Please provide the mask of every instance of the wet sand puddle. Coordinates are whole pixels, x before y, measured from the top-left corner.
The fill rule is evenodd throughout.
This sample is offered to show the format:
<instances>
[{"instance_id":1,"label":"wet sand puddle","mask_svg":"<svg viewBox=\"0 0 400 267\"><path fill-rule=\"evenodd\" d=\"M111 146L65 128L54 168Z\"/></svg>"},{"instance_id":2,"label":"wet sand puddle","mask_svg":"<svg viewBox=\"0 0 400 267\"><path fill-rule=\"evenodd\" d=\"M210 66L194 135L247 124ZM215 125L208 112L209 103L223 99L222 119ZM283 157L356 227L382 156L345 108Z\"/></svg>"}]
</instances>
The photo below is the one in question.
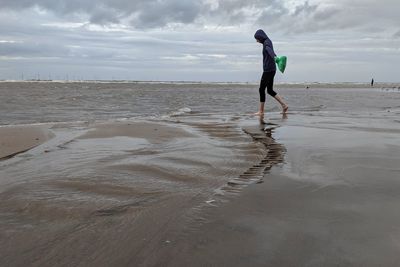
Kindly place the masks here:
<instances>
[{"instance_id":1,"label":"wet sand puddle","mask_svg":"<svg viewBox=\"0 0 400 267\"><path fill-rule=\"evenodd\" d=\"M114 246L120 250L112 252L123 264L145 258L157 244L164 242L165 236L182 236L182 232L192 223L201 221L201 210L238 193L247 184L261 182L263 175L272 165L283 161L283 148L271 139L271 129L264 130L259 127L241 127L239 119L216 120L208 117L193 123L193 119L181 117L172 121L128 122L101 125L91 130L84 126L68 128L56 127L52 129L56 137L52 140L12 159L1 162L0 176L2 185L0 196L0 219L2 263L10 265L29 264L41 266L53 263L68 255L79 253L73 260L65 260L70 264L86 264L81 258L91 255L103 265L106 261L103 252ZM27 257L18 257L22 252ZM37 256L46 253L45 257Z\"/></svg>"}]
</instances>

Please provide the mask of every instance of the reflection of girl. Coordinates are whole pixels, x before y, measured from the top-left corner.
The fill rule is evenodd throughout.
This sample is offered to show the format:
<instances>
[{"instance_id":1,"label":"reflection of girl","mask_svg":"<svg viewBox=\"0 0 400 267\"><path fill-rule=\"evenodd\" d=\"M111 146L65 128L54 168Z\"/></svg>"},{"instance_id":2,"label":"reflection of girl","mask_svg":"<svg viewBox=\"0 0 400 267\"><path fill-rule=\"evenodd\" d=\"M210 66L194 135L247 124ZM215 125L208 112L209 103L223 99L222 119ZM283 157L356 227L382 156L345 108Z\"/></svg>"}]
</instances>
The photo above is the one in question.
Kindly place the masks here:
<instances>
[{"instance_id":1,"label":"reflection of girl","mask_svg":"<svg viewBox=\"0 0 400 267\"><path fill-rule=\"evenodd\" d=\"M284 103L282 99L273 89L274 77L276 73L276 69L275 60L276 55L274 51L272 41L268 37L264 31L260 29L256 32L254 36L257 41L263 45L263 74L260 83L259 91L260 97L260 106L259 111L255 114L258 115L263 116L264 112L265 96L265 90L267 87L267 93L276 99L281 105L284 113L288 110L288 106Z\"/></svg>"}]
</instances>

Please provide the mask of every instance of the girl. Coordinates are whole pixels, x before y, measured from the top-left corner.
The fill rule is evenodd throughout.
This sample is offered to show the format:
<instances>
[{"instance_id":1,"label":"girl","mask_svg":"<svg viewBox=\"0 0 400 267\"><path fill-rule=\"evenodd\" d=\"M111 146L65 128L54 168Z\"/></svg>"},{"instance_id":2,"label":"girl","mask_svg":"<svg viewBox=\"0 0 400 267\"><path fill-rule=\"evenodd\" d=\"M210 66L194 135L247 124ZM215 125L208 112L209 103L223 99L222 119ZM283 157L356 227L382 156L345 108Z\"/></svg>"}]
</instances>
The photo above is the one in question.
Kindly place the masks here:
<instances>
[{"instance_id":1,"label":"girl","mask_svg":"<svg viewBox=\"0 0 400 267\"><path fill-rule=\"evenodd\" d=\"M274 77L276 73L276 69L275 60L276 55L273 49L273 45L271 41L263 30L258 29L254 36L257 41L263 45L263 74L260 83L259 91L260 97L260 104L259 111L255 115L264 116L265 92L266 87L267 89L267 93L273 97L279 102L282 107L283 112L281 113L286 113L288 109L288 105L285 104L282 99L273 89Z\"/></svg>"}]
</instances>

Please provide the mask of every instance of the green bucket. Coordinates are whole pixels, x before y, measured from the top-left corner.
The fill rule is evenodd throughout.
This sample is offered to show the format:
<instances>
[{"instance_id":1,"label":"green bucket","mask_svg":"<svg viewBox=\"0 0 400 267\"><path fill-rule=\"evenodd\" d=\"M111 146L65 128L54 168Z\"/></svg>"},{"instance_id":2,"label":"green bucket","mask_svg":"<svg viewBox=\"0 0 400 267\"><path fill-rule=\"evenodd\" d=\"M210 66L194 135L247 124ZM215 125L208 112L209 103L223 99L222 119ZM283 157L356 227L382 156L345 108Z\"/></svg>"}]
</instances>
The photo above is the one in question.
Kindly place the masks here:
<instances>
[{"instance_id":1,"label":"green bucket","mask_svg":"<svg viewBox=\"0 0 400 267\"><path fill-rule=\"evenodd\" d=\"M275 57L275 61L277 65L279 70L283 73L284 73L286 66L287 61L287 57L286 56L282 56L278 57L279 56Z\"/></svg>"}]
</instances>

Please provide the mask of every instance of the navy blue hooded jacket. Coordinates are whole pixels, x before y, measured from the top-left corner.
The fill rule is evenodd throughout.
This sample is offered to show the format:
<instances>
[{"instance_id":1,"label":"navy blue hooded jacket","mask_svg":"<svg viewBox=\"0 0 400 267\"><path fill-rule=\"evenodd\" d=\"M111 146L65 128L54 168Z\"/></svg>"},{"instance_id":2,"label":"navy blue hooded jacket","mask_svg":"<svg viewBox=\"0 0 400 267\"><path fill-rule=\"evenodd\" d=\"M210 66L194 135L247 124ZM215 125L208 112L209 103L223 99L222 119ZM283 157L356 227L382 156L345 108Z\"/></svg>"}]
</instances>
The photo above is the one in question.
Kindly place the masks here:
<instances>
[{"instance_id":1,"label":"navy blue hooded jacket","mask_svg":"<svg viewBox=\"0 0 400 267\"><path fill-rule=\"evenodd\" d=\"M259 29L260 30L257 30L254 36L255 38L263 44L263 68L264 72L271 72L276 71L275 59L276 55L274 51L272 41L271 41L263 30Z\"/></svg>"}]
</instances>

